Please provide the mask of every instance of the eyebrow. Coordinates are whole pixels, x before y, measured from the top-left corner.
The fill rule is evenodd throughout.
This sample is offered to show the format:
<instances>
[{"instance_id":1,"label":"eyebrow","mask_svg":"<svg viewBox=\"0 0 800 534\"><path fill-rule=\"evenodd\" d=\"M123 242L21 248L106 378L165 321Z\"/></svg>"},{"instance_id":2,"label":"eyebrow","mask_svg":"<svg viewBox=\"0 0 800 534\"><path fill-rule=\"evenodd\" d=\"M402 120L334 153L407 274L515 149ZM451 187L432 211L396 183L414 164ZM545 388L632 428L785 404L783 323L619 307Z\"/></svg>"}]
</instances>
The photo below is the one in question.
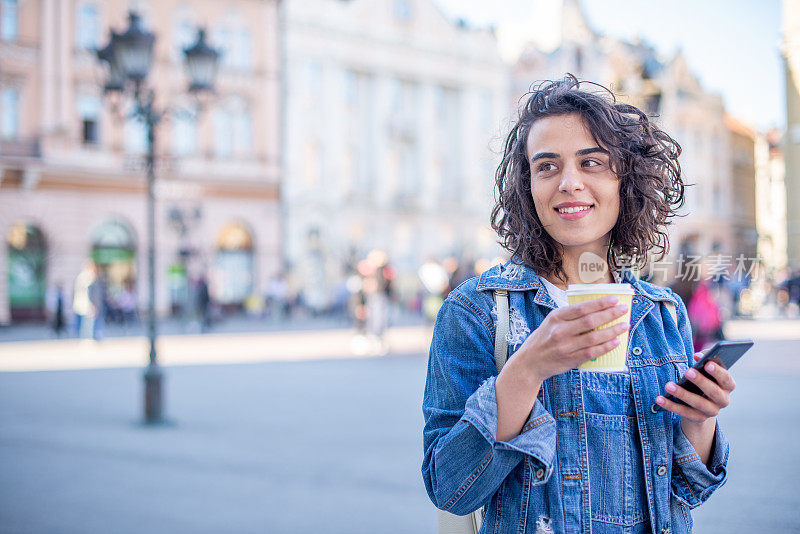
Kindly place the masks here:
<instances>
[{"instance_id":1,"label":"eyebrow","mask_svg":"<svg viewBox=\"0 0 800 534\"><path fill-rule=\"evenodd\" d=\"M532 163L539 159L556 159L561 158L559 154L551 152L541 152L534 155L531 159L531 163ZM600 147L594 147L578 150L576 153L577 156L582 156L594 153L599 153L608 154L608 151Z\"/></svg>"}]
</instances>

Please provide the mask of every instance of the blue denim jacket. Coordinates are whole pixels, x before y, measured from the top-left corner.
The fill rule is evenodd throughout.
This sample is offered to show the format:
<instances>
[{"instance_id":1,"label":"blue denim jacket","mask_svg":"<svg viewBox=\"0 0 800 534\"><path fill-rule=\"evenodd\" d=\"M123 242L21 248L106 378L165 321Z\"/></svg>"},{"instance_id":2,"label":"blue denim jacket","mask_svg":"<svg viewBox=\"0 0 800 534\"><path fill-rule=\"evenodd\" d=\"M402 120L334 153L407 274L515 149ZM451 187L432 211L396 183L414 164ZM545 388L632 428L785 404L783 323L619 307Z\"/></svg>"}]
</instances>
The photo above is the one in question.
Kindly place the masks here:
<instances>
[{"instance_id":1,"label":"blue denim jacket","mask_svg":"<svg viewBox=\"0 0 800 534\"><path fill-rule=\"evenodd\" d=\"M508 262L464 283L447 297L438 315L431 345L423 404L425 420L422 474L430 497L437 508L462 515L486 506L482 533L628 533L645 532L682 534L691 532L692 522L689 510L701 504L725 482L729 443L717 425L709 467L705 465L681 430L679 416L655 407L654 402L668 381L675 381L688 369L693 353L690 328L685 305L671 290L641 281L625 270L620 275L634 287L627 359L630 374L590 373L574 370L546 379L521 434L506 442L496 440L497 412L495 389L494 337L496 317L492 290L509 290L511 325L507 338L510 356L556 305L533 270ZM667 300L676 305L678 325L662 302Z\"/></svg>"}]
</instances>

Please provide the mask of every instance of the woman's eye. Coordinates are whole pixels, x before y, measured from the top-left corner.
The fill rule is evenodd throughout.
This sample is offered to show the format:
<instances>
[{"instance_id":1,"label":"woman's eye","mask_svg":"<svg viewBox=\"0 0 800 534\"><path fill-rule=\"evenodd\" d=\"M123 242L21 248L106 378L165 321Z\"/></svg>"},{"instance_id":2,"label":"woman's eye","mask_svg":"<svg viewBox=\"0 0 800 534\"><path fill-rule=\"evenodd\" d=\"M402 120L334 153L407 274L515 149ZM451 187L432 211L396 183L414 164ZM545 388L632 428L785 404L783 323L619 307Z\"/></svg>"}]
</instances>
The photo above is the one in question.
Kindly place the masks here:
<instances>
[{"instance_id":1,"label":"woman's eye","mask_svg":"<svg viewBox=\"0 0 800 534\"><path fill-rule=\"evenodd\" d=\"M584 166L588 167L592 167L601 165L600 163L594 160L587 160L583 162Z\"/></svg>"},{"instance_id":2,"label":"woman's eye","mask_svg":"<svg viewBox=\"0 0 800 534\"><path fill-rule=\"evenodd\" d=\"M557 167L552 163L542 163L537 167L538 172L548 172L553 170Z\"/></svg>"}]
</instances>

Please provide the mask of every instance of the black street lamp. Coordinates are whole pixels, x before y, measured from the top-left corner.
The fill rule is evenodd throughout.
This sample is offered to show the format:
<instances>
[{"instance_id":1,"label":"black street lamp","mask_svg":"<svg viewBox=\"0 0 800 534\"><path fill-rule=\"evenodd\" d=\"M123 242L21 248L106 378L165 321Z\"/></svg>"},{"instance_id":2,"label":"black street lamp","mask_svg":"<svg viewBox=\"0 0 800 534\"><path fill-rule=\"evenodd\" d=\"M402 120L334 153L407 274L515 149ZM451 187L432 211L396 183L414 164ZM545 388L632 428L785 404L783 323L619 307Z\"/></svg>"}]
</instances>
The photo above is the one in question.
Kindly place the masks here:
<instances>
[{"instance_id":1,"label":"black street lamp","mask_svg":"<svg viewBox=\"0 0 800 534\"><path fill-rule=\"evenodd\" d=\"M144 122L147 138L146 167L148 183L147 196L147 211L149 288L148 315L149 363L144 374L145 389L144 402L144 422L150 424L163 422L162 384L163 374L157 362L156 343L155 286L155 198L154 193L155 171L155 137L157 125L169 110L154 108L155 96L153 89L144 85L153 63L153 48L156 36L142 27L141 18L136 12L129 12L129 27L122 34L111 31L110 44L97 51L97 58L108 67L108 80L104 87L104 94L121 96L127 94L133 97L134 108L128 118L135 118ZM212 91L220 53L207 45L205 38L205 30L199 29L197 43L183 50L189 79L189 92L195 95Z\"/></svg>"}]
</instances>

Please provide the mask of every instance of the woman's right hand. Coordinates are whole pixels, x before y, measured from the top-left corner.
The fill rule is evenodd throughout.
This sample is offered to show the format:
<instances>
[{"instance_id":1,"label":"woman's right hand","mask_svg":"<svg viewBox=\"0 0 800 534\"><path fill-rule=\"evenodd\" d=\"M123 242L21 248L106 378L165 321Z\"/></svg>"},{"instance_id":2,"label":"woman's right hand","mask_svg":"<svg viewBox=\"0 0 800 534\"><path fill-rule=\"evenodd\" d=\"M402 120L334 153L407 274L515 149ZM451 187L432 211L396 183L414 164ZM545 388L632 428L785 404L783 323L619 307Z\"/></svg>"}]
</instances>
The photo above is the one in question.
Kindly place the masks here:
<instances>
[{"instance_id":1,"label":"woman's right hand","mask_svg":"<svg viewBox=\"0 0 800 534\"><path fill-rule=\"evenodd\" d=\"M625 322L597 330L592 329L623 316L627 311L628 305L618 305L618 296L607 296L600 299L591 300L553 310L525 341L515 355L538 383L548 378L575 368L580 364L597 357L611 350L619 344L618 335L628 330L629 324Z\"/></svg>"}]
</instances>

